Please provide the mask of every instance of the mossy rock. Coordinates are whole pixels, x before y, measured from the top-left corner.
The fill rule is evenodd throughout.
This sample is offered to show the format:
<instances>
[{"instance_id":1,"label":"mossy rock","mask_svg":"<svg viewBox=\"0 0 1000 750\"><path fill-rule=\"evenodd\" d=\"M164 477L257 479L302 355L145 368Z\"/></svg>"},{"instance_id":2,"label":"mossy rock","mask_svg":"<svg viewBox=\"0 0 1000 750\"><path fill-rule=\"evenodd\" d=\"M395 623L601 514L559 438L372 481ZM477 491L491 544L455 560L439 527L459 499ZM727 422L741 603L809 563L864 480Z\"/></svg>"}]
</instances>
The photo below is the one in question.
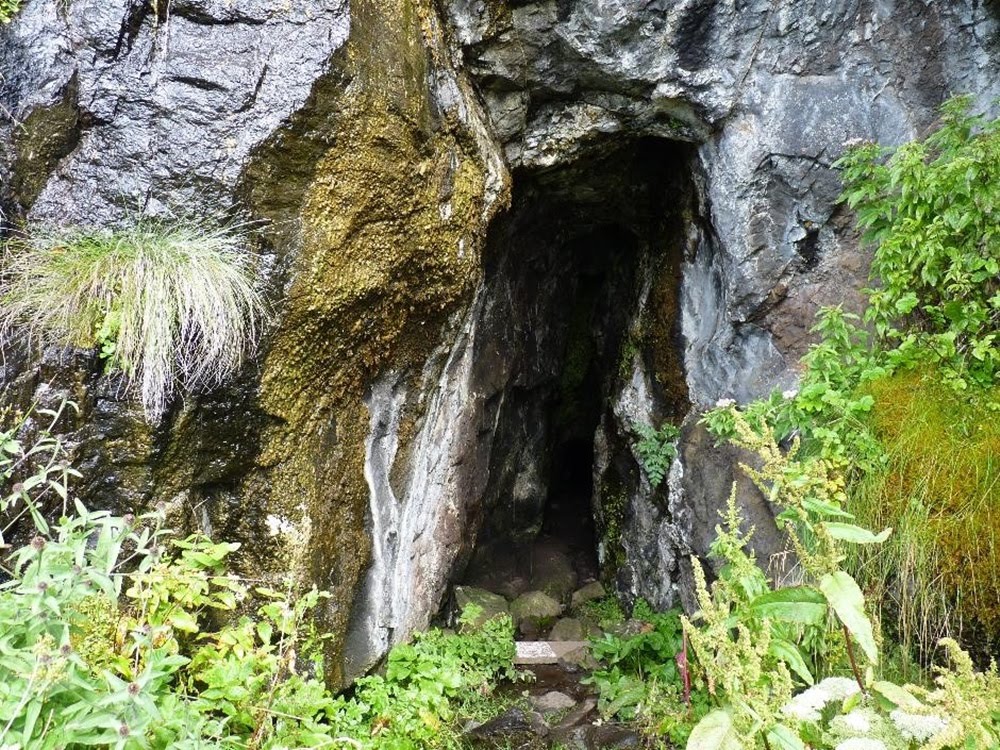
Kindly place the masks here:
<instances>
[{"instance_id":1,"label":"mossy rock","mask_svg":"<svg viewBox=\"0 0 1000 750\"><path fill-rule=\"evenodd\" d=\"M517 626L521 628L525 625L543 629L553 622L563 612L563 605L558 601L544 592L538 591L531 591L523 594L511 603L510 612Z\"/></svg>"},{"instance_id":2,"label":"mossy rock","mask_svg":"<svg viewBox=\"0 0 1000 750\"><path fill-rule=\"evenodd\" d=\"M478 627L497 616L509 614L508 602L503 597L480 588L465 586L457 586L454 591L456 610L460 615L468 605L472 604L482 609L482 613L473 620L473 626Z\"/></svg>"},{"instance_id":3,"label":"mossy rock","mask_svg":"<svg viewBox=\"0 0 1000 750\"><path fill-rule=\"evenodd\" d=\"M591 601L603 600L607 595L606 589L600 581L593 581L580 588L572 594L571 601L571 607L576 610Z\"/></svg>"}]
</instances>

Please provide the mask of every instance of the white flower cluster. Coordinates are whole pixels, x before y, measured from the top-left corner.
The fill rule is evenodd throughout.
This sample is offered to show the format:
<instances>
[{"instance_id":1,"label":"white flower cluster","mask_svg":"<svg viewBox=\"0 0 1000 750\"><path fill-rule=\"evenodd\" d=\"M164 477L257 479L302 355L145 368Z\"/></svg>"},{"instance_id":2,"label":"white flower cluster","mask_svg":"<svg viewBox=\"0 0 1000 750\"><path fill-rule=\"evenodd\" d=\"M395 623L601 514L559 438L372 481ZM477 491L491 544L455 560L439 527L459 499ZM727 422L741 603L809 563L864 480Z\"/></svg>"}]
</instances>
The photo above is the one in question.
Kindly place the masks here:
<instances>
[{"instance_id":1,"label":"white flower cluster","mask_svg":"<svg viewBox=\"0 0 1000 750\"><path fill-rule=\"evenodd\" d=\"M843 741L836 745L835 750L887 750L885 743L878 739L855 737Z\"/></svg>"},{"instance_id":2,"label":"white flower cluster","mask_svg":"<svg viewBox=\"0 0 1000 750\"><path fill-rule=\"evenodd\" d=\"M795 398L798 394L798 389L789 389L782 392L782 397L786 400L790 400Z\"/></svg>"},{"instance_id":3,"label":"white flower cluster","mask_svg":"<svg viewBox=\"0 0 1000 750\"><path fill-rule=\"evenodd\" d=\"M721 398L716 401L715 407L719 409L733 407L736 403L735 399L728 398Z\"/></svg>"},{"instance_id":4,"label":"white flower cluster","mask_svg":"<svg viewBox=\"0 0 1000 750\"><path fill-rule=\"evenodd\" d=\"M795 696L792 700L782 708L782 713L790 717L803 721L816 722L821 718L820 713L825 706L835 701L841 701L857 693L860 689L857 683L852 679L843 677L829 677Z\"/></svg>"},{"instance_id":5,"label":"white flower cluster","mask_svg":"<svg viewBox=\"0 0 1000 750\"><path fill-rule=\"evenodd\" d=\"M935 715L922 715L908 713L897 708L890 713L890 718L905 739L923 743L940 733L947 727L947 720Z\"/></svg>"},{"instance_id":6,"label":"white flower cluster","mask_svg":"<svg viewBox=\"0 0 1000 750\"><path fill-rule=\"evenodd\" d=\"M860 709L856 709L839 718L841 722L849 731L860 734L865 734L871 730L871 719L867 711Z\"/></svg>"}]
</instances>

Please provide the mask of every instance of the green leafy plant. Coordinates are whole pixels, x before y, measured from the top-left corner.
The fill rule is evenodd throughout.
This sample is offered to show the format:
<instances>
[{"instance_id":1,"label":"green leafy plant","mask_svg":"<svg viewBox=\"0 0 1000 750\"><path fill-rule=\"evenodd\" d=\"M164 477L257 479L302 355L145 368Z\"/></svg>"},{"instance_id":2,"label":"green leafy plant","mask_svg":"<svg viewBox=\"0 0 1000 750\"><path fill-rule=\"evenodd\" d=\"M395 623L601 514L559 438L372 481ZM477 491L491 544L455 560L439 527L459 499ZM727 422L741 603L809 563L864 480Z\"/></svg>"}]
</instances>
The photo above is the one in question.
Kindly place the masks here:
<instances>
[{"instance_id":1,"label":"green leafy plant","mask_svg":"<svg viewBox=\"0 0 1000 750\"><path fill-rule=\"evenodd\" d=\"M682 684L654 682L648 685L645 697L637 712L637 722L646 736L667 741L669 747L681 748L687 745L692 730L715 706L711 695L702 687L686 692Z\"/></svg>"},{"instance_id":2,"label":"green leafy plant","mask_svg":"<svg viewBox=\"0 0 1000 750\"><path fill-rule=\"evenodd\" d=\"M971 97L956 97L943 104L940 127L925 139L889 150L870 143L852 148L838 163L844 176L846 203L857 211L857 222L875 248L871 272L875 285L868 291L869 303L865 316L882 339L909 347L917 345L947 370L949 383L962 390L971 382L990 385L1000 373L1000 182L1000 121L971 114Z\"/></svg>"},{"instance_id":3,"label":"green leafy plant","mask_svg":"<svg viewBox=\"0 0 1000 750\"><path fill-rule=\"evenodd\" d=\"M245 250L246 238L238 229L216 226L206 221L164 222L142 220L119 231L38 227L7 244L5 276L0 284L0 335L6 339L21 331L42 345L98 347L108 369L123 371L129 388L138 391L147 416L154 421L164 412L177 383L190 390L219 384L235 373L258 340L265 304L254 279L252 254Z\"/></svg>"},{"instance_id":4,"label":"green leafy plant","mask_svg":"<svg viewBox=\"0 0 1000 750\"><path fill-rule=\"evenodd\" d=\"M796 441L786 453L779 447L769 426L756 427L736 408L728 406L734 442L759 457L759 466L742 465L753 481L782 511L777 515L805 576L804 584L774 590L744 548L750 538L740 532L741 517L731 494L725 528L719 527L713 553L727 563L710 590L698 560L692 560L699 606L698 625L684 617L684 628L701 668L705 671L710 693L725 696L724 706L708 714L690 735L689 748L740 747L735 737L755 737L765 746L804 748L798 730L781 716L781 708L792 698L793 676L811 685L817 660L828 650L824 637L835 622L842 631L851 669L860 690L866 690L855 648L856 644L871 664L878 664L879 650L862 592L851 575L841 568L844 544L879 544L888 538L889 530L876 534L850 522L853 518L841 507L845 497L842 460L819 455L800 457Z\"/></svg>"},{"instance_id":5,"label":"green leafy plant","mask_svg":"<svg viewBox=\"0 0 1000 750\"><path fill-rule=\"evenodd\" d=\"M593 671L583 682L596 686L599 694L598 710L605 716L618 716L625 719L635 719L638 707L646 700L650 687L655 684L680 684L680 674L675 659L682 650L682 638L680 613L677 609L659 613L653 612L646 603L640 600L634 609L631 622L632 633L622 627L623 634L606 633L591 641L591 654L604 666Z\"/></svg>"},{"instance_id":6,"label":"green leafy plant","mask_svg":"<svg viewBox=\"0 0 1000 750\"><path fill-rule=\"evenodd\" d=\"M520 676L513 667L514 648L512 620L506 615L492 618L478 628L471 626L478 619L478 613L466 610L460 621L460 632L431 631L417 635L413 643L397 646L390 652L384 675L372 675L358 680L352 697L338 697L334 705L334 722L342 736L353 738L360 746L396 750L408 750L422 748L457 748L461 741L450 725L461 709L470 710L470 703L480 702L493 693L493 685L500 679L516 679Z\"/></svg>"},{"instance_id":7,"label":"green leafy plant","mask_svg":"<svg viewBox=\"0 0 1000 750\"><path fill-rule=\"evenodd\" d=\"M21 0L0 0L0 24L5 24L10 22L20 9L21 5Z\"/></svg>"},{"instance_id":8,"label":"green leafy plant","mask_svg":"<svg viewBox=\"0 0 1000 750\"><path fill-rule=\"evenodd\" d=\"M503 703L490 700L495 682L518 677L513 666L513 624L508 616L472 628L475 612L463 615L458 633L431 631L391 650L384 674L360 679L351 695L332 696L319 677L324 671L312 612L325 595L321 591L273 590L227 573L226 560L239 545L214 542L200 535L177 540L164 528L161 512L122 517L88 509L71 497L64 447L49 431L63 410L53 410L31 447L16 440L30 416L23 416L0 435L0 466L6 481L28 474L0 496L0 514L35 526L30 543L12 552L2 571L10 579L0 586L0 746L32 750L87 746L134 748L271 748L344 746L358 748L458 748L458 732L451 727L461 709L483 714ZM51 524L43 512L49 494L67 503L60 521Z\"/></svg>"},{"instance_id":9,"label":"green leafy plant","mask_svg":"<svg viewBox=\"0 0 1000 750\"><path fill-rule=\"evenodd\" d=\"M680 435L680 429L669 423L663 423L659 429L643 424L635 424L634 428L639 437L635 449L643 468L652 487L657 487L666 476L677 453L677 440Z\"/></svg>"},{"instance_id":10,"label":"green leafy plant","mask_svg":"<svg viewBox=\"0 0 1000 750\"><path fill-rule=\"evenodd\" d=\"M863 320L838 308L820 310L814 332L820 339L804 357L800 388L755 401L741 410L756 432L771 429L780 441L796 436L803 456L818 455L836 461L846 480L844 505L868 526L895 526L897 537L877 553L862 545L847 548L845 567L882 603L894 633L926 663L942 634L959 632L962 622L976 622L990 634L1000 629L995 612L993 525L984 518L999 487L995 481L997 386L996 335L1000 311L1000 282L995 272L1000 254L997 226L997 174L1000 169L1000 123L969 114L969 98L957 98L943 105L940 127L925 140L891 150L865 142L850 149L840 163L845 181L844 199L858 211L858 220L874 250L871 283ZM704 416L709 428L724 440L735 437L731 410L719 407Z\"/></svg>"}]
</instances>

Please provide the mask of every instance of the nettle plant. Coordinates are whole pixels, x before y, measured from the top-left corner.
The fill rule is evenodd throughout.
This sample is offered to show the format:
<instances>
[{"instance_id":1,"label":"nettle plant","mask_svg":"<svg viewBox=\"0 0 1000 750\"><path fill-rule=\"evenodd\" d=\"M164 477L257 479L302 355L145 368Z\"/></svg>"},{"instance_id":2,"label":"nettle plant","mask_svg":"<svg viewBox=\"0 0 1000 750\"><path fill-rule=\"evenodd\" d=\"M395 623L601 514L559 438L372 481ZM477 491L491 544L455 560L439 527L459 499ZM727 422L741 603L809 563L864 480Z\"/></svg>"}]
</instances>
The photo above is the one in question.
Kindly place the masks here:
<instances>
[{"instance_id":1,"label":"nettle plant","mask_svg":"<svg viewBox=\"0 0 1000 750\"><path fill-rule=\"evenodd\" d=\"M871 272L874 285L868 292L870 304L864 317L889 348L920 349L924 355L943 364L955 389L966 389L970 384L991 385L1000 375L1000 121L971 114L971 97L957 97L943 104L940 127L928 137L890 150L868 142L855 146L838 162L845 184L844 200L855 210L866 240L875 247Z\"/></svg>"},{"instance_id":2,"label":"nettle plant","mask_svg":"<svg viewBox=\"0 0 1000 750\"><path fill-rule=\"evenodd\" d=\"M107 370L124 372L127 390L138 391L147 417L154 422L162 415L178 385L190 391L219 384L233 375L257 343L265 317L265 304L254 274L254 256L246 250L247 236L241 229L205 221L161 221L143 219L119 230L102 229L35 227L8 242L4 276L0 286L0 339L23 334L43 346L97 348Z\"/></svg>"}]
</instances>

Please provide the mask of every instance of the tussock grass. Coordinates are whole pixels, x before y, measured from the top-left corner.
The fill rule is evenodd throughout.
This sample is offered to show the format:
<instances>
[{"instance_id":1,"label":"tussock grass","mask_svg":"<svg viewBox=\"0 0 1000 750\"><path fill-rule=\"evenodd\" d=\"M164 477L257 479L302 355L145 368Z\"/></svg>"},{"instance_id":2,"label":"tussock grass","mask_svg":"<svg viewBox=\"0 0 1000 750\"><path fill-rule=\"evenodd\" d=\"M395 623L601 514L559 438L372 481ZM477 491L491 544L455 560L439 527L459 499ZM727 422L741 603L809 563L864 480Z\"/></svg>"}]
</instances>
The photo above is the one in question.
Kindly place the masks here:
<instances>
[{"instance_id":1,"label":"tussock grass","mask_svg":"<svg viewBox=\"0 0 1000 750\"><path fill-rule=\"evenodd\" d=\"M126 388L138 392L148 419L159 420L178 385L190 391L217 385L233 375L256 345L264 318L264 302L255 280L254 256L245 249L245 235L237 229L221 227L206 222L164 223L145 220L121 230L57 229L40 227L8 243L0 294L0 335L4 340L22 334L41 345L89 347L99 345L110 369L124 371Z\"/></svg>"},{"instance_id":2,"label":"tussock grass","mask_svg":"<svg viewBox=\"0 0 1000 750\"><path fill-rule=\"evenodd\" d=\"M960 634L970 624L978 632L1000 637L1000 415L988 407L990 402L1000 402L1000 388L959 394L942 383L939 372L931 371L900 373L870 386L876 402L871 425L887 451L885 465L858 480L851 489L849 510L868 528L895 528L888 542L873 548L856 547L858 578L875 598L885 597L885 622L895 630L905 650L914 646L926 661L940 636Z\"/></svg>"},{"instance_id":3,"label":"tussock grass","mask_svg":"<svg viewBox=\"0 0 1000 750\"><path fill-rule=\"evenodd\" d=\"M23 0L0 0L0 25L10 22L19 10Z\"/></svg>"}]
</instances>

